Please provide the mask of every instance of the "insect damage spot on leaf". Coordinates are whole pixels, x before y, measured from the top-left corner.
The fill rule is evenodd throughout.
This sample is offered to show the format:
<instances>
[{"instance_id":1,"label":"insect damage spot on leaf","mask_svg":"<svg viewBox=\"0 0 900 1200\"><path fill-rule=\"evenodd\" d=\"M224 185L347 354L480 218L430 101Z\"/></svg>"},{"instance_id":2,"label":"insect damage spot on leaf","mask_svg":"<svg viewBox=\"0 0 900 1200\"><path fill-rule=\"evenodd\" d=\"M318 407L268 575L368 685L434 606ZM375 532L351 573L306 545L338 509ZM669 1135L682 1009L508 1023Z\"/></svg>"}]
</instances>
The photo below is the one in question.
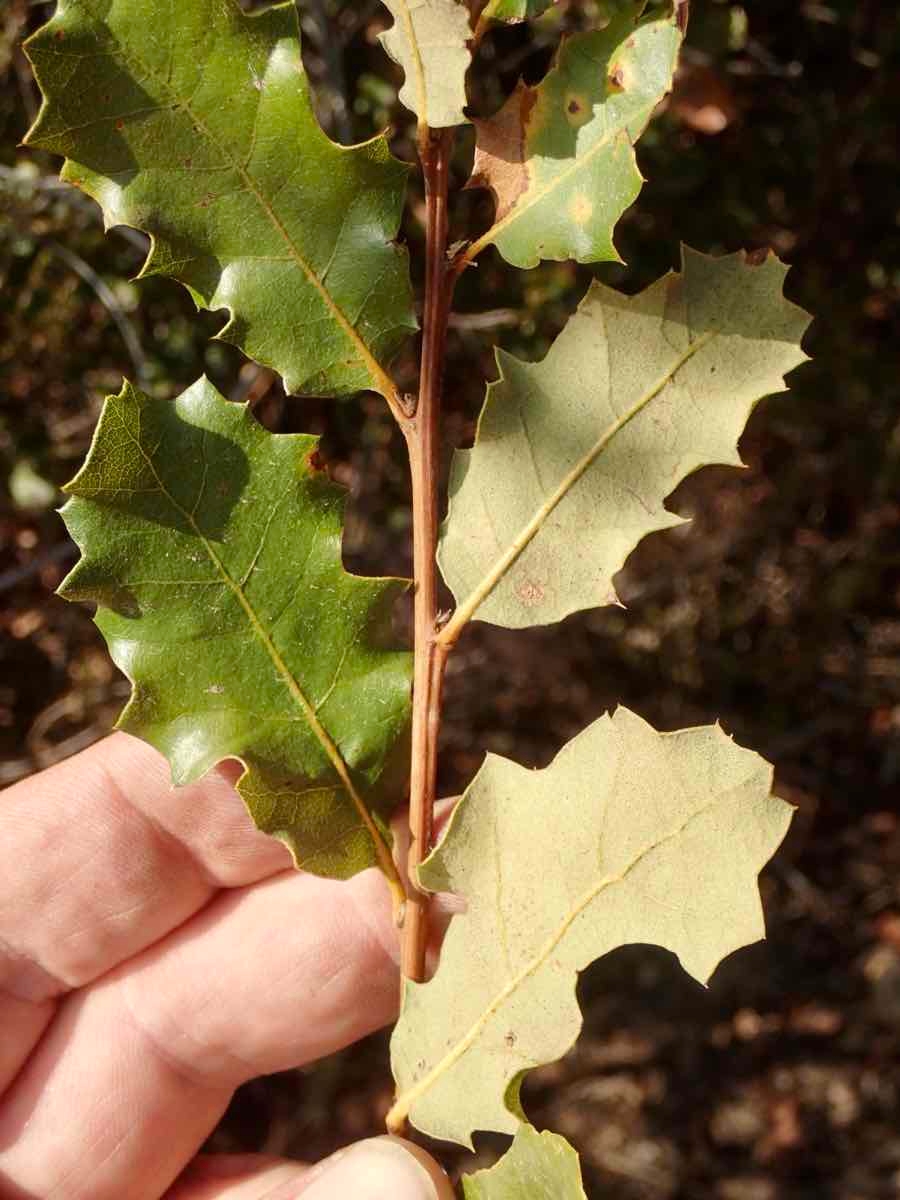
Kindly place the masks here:
<instances>
[{"instance_id":1,"label":"insect damage spot on leaf","mask_svg":"<svg viewBox=\"0 0 900 1200\"><path fill-rule=\"evenodd\" d=\"M592 112L588 97L583 93L569 92L566 97L565 108L568 124L577 129L591 118Z\"/></svg>"},{"instance_id":2,"label":"insect damage spot on leaf","mask_svg":"<svg viewBox=\"0 0 900 1200\"><path fill-rule=\"evenodd\" d=\"M540 583L532 580L526 580L518 588L517 593L523 604L527 607L531 607L540 604L545 597L545 589Z\"/></svg>"},{"instance_id":3,"label":"insect damage spot on leaf","mask_svg":"<svg viewBox=\"0 0 900 1200\"><path fill-rule=\"evenodd\" d=\"M569 205L569 212L574 222L578 225L583 226L587 224L593 212L593 205L589 198L582 192L578 192L573 197Z\"/></svg>"},{"instance_id":4,"label":"insect damage spot on leaf","mask_svg":"<svg viewBox=\"0 0 900 1200\"><path fill-rule=\"evenodd\" d=\"M626 82L625 70L622 64L615 64L612 68L608 76L608 84L610 92L622 92L625 90Z\"/></svg>"}]
</instances>

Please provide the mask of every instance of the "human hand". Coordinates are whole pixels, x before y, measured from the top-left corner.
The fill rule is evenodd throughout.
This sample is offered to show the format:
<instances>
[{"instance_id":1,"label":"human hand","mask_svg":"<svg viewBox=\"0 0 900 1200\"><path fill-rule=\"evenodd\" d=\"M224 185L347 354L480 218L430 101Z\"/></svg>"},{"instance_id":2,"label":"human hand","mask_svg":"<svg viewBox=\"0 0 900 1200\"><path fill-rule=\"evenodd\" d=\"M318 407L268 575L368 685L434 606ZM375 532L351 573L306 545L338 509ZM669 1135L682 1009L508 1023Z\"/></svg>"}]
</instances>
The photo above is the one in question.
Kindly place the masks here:
<instances>
[{"instance_id":1,"label":"human hand","mask_svg":"<svg viewBox=\"0 0 900 1200\"><path fill-rule=\"evenodd\" d=\"M385 1138L363 1142L313 1168L257 1156L195 1156L240 1084L253 1077L299 1066L337 1050L394 1019L398 1001L397 947L387 888L375 870L342 884L295 872L284 847L255 830L233 788L227 765L186 789L173 790L164 760L146 744L121 733L5 792L0 811L0 1196L16 1200L313 1200L453 1200L451 1187L432 1159L406 1142Z\"/></svg>"}]
</instances>

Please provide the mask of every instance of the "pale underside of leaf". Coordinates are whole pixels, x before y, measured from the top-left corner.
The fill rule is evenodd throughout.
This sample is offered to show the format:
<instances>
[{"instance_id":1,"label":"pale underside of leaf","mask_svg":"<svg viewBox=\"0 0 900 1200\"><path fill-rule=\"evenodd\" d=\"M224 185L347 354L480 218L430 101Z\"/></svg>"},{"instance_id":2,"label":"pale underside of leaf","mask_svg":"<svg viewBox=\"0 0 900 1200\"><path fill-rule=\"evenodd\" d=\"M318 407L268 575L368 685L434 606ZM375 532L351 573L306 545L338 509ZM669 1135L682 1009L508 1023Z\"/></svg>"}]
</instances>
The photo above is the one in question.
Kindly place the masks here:
<instances>
[{"instance_id":1,"label":"pale underside of leaf","mask_svg":"<svg viewBox=\"0 0 900 1200\"><path fill-rule=\"evenodd\" d=\"M622 945L647 941L671 950L689 973L704 983L724 956L765 934L756 877L785 835L792 809L770 795L771 769L756 755L735 745L717 726L660 735L635 715L622 708L582 732L544 771L531 771L490 755L455 812L444 839L419 871L422 884L431 890L452 892L465 898L467 911L451 923L435 978L425 985L407 983L402 1014L391 1047L399 1095L391 1120L407 1115L422 1132L470 1145L475 1129L515 1132L522 1118L517 1087L525 1071L564 1055L579 1034L581 1017L575 997L577 974L597 958Z\"/></svg>"},{"instance_id":2,"label":"pale underside of leaf","mask_svg":"<svg viewBox=\"0 0 900 1200\"><path fill-rule=\"evenodd\" d=\"M539 1132L528 1124L519 1126L509 1151L492 1167L463 1177L464 1200L587 1200L582 1184L580 1164L577 1153L563 1137L549 1132Z\"/></svg>"},{"instance_id":3,"label":"pale underside of leaf","mask_svg":"<svg viewBox=\"0 0 900 1200\"><path fill-rule=\"evenodd\" d=\"M646 0L628 0L602 30L574 36L563 43L555 67L534 88L520 84L505 106L492 118L477 121L477 151L470 185L490 187L497 203L496 223L464 253L468 261L492 243L509 263L526 269L543 260L618 261L613 239L614 225L639 192L642 181L632 147L671 86L682 34L674 11L642 20Z\"/></svg>"},{"instance_id":4,"label":"pale underside of leaf","mask_svg":"<svg viewBox=\"0 0 900 1200\"><path fill-rule=\"evenodd\" d=\"M458 125L467 121L464 111L466 103L465 76L471 60L468 44L471 34L468 10L460 0L383 0L394 18L394 25L380 36L386 50L405 72L406 80L399 97L402 103L416 114L422 125L436 129Z\"/></svg>"},{"instance_id":5,"label":"pale underside of leaf","mask_svg":"<svg viewBox=\"0 0 900 1200\"><path fill-rule=\"evenodd\" d=\"M681 519L664 508L664 500L684 477L707 463L741 464L736 445L752 409L761 397L781 389L785 375L806 358L799 345L810 318L783 297L784 267L775 258L754 266L741 254L713 260L686 249L682 273L669 275L636 297L628 297L595 283L544 361L531 366L499 352L500 381L490 385L473 450L456 453L451 474L449 514L442 532L439 564L459 606L442 637L450 642L472 617L515 628L557 621L577 610L618 601L612 579L646 533L676 525Z\"/></svg>"},{"instance_id":6,"label":"pale underside of leaf","mask_svg":"<svg viewBox=\"0 0 900 1200\"><path fill-rule=\"evenodd\" d=\"M61 588L65 597L98 603L98 622L117 664L133 683L133 694L120 723L168 756L176 784L189 783L225 757L239 758L246 768L238 787L259 827L285 841L299 866L320 874L346 876L376 863L392 873L385 821L397 799L392 774L409 718L409 655L386 648L388 607L404 586L400 581L360 579L342 570L340 540L343 495L310 462L317 440L303 435L274 436L259 426L246 406L230 404L203 379L173 403L150 398L128 387L106 403L87 462L67 490L73 497L62 511L83 556Z\"/></svg>"},{"instance_id":7,"label":"pale underside of leaf","mask_svg":"<svg viewBox=\"0 0 900 1200\"><path fill-rule=\"evenodd\" d=\"M27 43L45 101L27 142L66 156L63 177L93 196L102 207L106 225L127 224L148 232L153 244L143 272L171 274L187 286L199 305L229 310L230 321L220 335L283 375L288 390L338 396L369 387L396 403L396 390L385 367L415 325L405 253L395 246L408 169L391 157L384 137L350 149L332 144L316 122L301 61L296 9L287 3L248 17L233 0L166 0L149 12L143 0L61 0L54 18Z\"/></svg>"}]
</instances>

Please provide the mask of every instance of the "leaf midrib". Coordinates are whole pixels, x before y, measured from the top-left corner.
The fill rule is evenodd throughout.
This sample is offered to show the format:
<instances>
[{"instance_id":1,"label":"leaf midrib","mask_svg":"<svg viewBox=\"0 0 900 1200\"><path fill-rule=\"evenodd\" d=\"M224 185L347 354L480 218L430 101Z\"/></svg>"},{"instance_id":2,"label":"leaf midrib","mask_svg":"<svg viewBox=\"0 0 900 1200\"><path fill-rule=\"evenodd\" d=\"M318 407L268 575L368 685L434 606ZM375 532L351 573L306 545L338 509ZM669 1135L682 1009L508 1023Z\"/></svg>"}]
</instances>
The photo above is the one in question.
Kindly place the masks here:
<instances>
[{"instance_id":1,"label":"leaf midrib","mask_svg":"<svg viewBox=\"0 0 900 1200\"><path fill-rule=\"evenodd\" d=\"M212 146L216 148L243 180L248 190L256 199L261 210L284 241L293 260L316 290L327 308L350 342L369 372L373 385L391 401L397 400L397 390L387 373L376 360L355 328L302 253L271 204L250 173L213 134L191 105L189 100L178 95L174 88L130 48L126 49L110 27L91 7L88 0L80 1L95 22L104 26L121 57L132 70L135 64L164 91L186 113ZM153 112L161 107L157 104Z\"/></svg>"},{"instance_id":2,"label":"leaf midrib","mask_svg":"<svg viewBox=\"0 0 900 1200\"><path fill-rule=\"evenodd\" d=\"M419 115L421 123L426 129L429 125L428 116L428 99L424 63L420 49L413 19L408 0L397 0L401 10L401 18L413 58L415 81L415 87L418 95Z\"/></svg>"}]
</instances>

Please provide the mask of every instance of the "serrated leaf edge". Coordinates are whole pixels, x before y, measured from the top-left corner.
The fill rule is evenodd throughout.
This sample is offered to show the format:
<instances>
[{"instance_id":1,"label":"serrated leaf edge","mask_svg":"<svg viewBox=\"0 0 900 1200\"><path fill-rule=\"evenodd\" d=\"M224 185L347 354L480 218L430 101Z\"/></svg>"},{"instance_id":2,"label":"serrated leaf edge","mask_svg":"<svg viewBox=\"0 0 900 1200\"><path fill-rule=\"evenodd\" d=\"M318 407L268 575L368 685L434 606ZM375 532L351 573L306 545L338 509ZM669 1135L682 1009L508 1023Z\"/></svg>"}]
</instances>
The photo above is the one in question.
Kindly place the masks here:
<instances>
[{"instance_id":1,"label":"serrated leaf edge","mask_svg":"<svg viewBox=\"0 0 900 1200\"><path fill-rule=\"evenodd\" d=\"M396 0L401 11L400 18L411 53L414 79L413 84L417 99L413 110L424 128L432 127L428 118L429 106L428 97L427 74L410 6L409 0ZM403 67L389 46L390 36L395 27L393 26L379 35L379 39L388 55ZM462 120L466 119L463 113Z\"/></svg>"},{"instance_id":2,"label":"serrated leaf edge","mask_svg":"<svg viewBox=\"0 0 900 1200\"><path fill-rule=\"evenodd\" d=\"M521 971L504 986L486 1006L467 1032L425 1076L405 1092L398 1095L387 1119L388 1129L401 1129L414 1103L448 1070L454 1066L474 1043L487 1023L509 998L542 967L582 912L605 890L622 882L651 853L682 835L689 826L712 809L723 803L723 795L716 795L710 802L696 810L676 827L636 853L620 871L604 876L577 899L558 927ZM429 865L435 861L440 849L440 843L423 862L418 873L421 886L428 887L427 877ZM465 795L454 811L441 840L448 838L466 800ZM659 734L662 739L680 738L693 732L694 728ZM725 795L738 791L753 776L752 772L741 783L733 785ZM733 741L716 721L714 728L729 740ZM488 753L485 763L502 757ZM769 764L764 764L768 769L770 789L773 771ZM578 736L584 736L590 732L590 727ZM708 977L700 983L708 984Z\"/></svg>"},{"instance_id":3,"label":"serrated leaf edge","mask_svg":"<svg viewBox=\"0 0 900 1200\"><path fill-rule=\"evenodd\" d=\"M287 689L328 758L357 811L372 840L378 860L398 903L405 897L389 845L352 780L348 767L338 747L318 718L316 712L268 634L248 598L240 581L234 579L208 539L202 532L193 514L176 500L159 474L152 458L124 422L120 422L124 434L133 445L152 475L162 494L186 522L205 550L220 579L231 592L246 615L254 635L258 638ZM79 480L87 468L100 428L98 424L87 460L72 480L63 486L62 491L73 498L81 498L78 490ZM135 389L127 380L118 395L107 399L139 402ZM79 563L56 590L65 599L68 580L78 569ZM254 420L248 403L236 405L250 420ZM133 697L120 716L120 723L127 719ZM194 386L211 386L205 375ZM237 759L248 772L248 766L239 755ZM111 406L108 411L116 414L116 409Z\"/></svg>"},{"instance_id":4,"label":"serrated leaf edge","mask_svg":"<svg viewBox=\"0 0 900 1200\"><path fill-rule=\"evenodd\" d=\"M648 406L674 379L679 371L704 347L721 335L720 330L710 330L698 337L628 410L603 432L594 444L564 478L477 586L456 608L451 619L434 639L443 646L452 646L467 623L476 616L478 610L509 571L561 502L618 434ZM681 273L672 272L658 280L657 284L685 273L685 257L714 258L682 246ZM500 378L488 385L489 392L504 382L503 363L504 352L498 348L495 354ZM582 305L588 300L595 289L603 286L594 281L583 298ZM748 265L754 260L745 252L738 252ZM451 495L445 527L449 524L453 501ZM440 564L443 545L442 541L437 555ZM474 450L457 453L470 456Z\"/></svg>"},{"instance_id":5,"label":"serrated leaf edge","mask_svg":"<svg viewBox=\"0 0 900 1200\"><path fill-rule=\"evenodd\" d=\"M385 369L378 363L359 334L298 248L288 232L243 165L233 157L228 149L215 139L187 100L170 93L172 97L209 141L232 165L246 185L248 192L255 197L262 211L285 243L292 258L318 293L369 371L374 390L382 394L395 411L402 411L399 391ZM41 147L40 126L50 107L40 70L29 54L30 44L47 29L46 24L23 43L23 49L30 63L42 97L38 113L22 144ZM148 77L154 77L167 91L170 86L130 51L117 44L123 59L135 59ZM153 272L152 263L156 246L155 236L143 230L150 239L150 249L138 275L139 279ZM248 20L269 15L278 8L296 10L292 0L252 13L241 13ZM376 136L351 148L332 142L335 149L347 153L373 146L382 140L383 135ZM66 157L59 178L78 187L70 172L80 164ZM226 335L235 323L234 310L229 306L225 306L229 314L228 323L215 335L217 340L228 340ZM82 189L99 204L104 213L104 228L108 230L110 226L107 209L99 195L95 195L81 182ZM63 0L51 21L65 22L67 14ZM206 302L194 288L188 288L194 299ZM103 20L88 9L88 15L95 20ZM298 20L297 33L299 51L300 28ZM264 365L277 369L276 365L267 361ZM129 227L140 229L138 224Z\"/></svg>"}]
</instances>

